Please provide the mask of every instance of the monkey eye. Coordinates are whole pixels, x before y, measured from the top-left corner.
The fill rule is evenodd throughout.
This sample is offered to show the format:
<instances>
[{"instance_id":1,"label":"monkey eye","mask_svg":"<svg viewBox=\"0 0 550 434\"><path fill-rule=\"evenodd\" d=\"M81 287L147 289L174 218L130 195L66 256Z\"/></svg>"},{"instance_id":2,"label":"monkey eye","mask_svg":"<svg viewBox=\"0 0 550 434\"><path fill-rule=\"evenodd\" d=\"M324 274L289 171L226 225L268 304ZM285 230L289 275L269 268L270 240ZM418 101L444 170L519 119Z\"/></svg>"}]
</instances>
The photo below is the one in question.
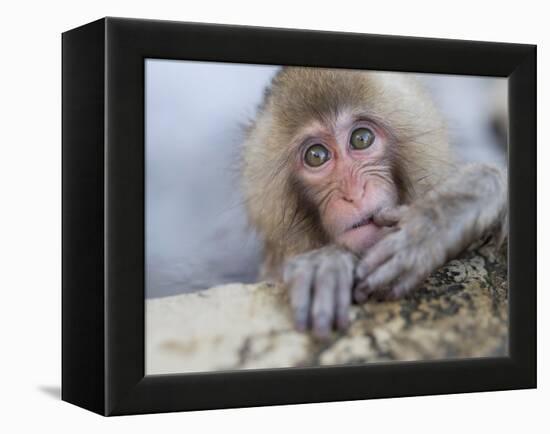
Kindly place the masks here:
<instances>
[{"instance_id":1,"label":"monkey eye","mask_svg":"<svg viewBox=\"0 0 550 434\"><path fill-rule=\"evenodd\" d=\"M327 162L330 158L330 154L327 148L320 144L314 144L307 149L305 153L304 159L307 165L313 167L318 167L322 165Z\"/></svg>"},{"instance_id":2,"label":"monkey eye","mask_svg":"<svg viewBox=\"0 0 550 434\"><path fill-rule=\"evenodd\" d=\"M362 150L367 148L373 144L375 137L373 131L368 128L356 128L352 133L350 139L350 144L353 149Z\"/></svg>"}]
</instances>

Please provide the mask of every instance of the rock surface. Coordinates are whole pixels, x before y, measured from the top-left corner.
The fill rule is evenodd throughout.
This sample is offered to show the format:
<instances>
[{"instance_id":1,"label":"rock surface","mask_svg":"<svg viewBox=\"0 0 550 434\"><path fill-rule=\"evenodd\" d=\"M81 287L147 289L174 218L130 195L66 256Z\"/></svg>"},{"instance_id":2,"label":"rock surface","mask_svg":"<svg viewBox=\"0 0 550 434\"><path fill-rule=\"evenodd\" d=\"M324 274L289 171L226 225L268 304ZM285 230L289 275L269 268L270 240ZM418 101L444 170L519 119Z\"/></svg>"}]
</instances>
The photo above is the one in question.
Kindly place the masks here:
<instances>
[{"instance_id":1,"label":"rock surface","mask_svg":"<svg viewBox=\"0 0 550 434\"><path fill-rule=\"evenodd\" d=\"M370 302L350 309L351 325L346 333L335 334L330 340L320 342L307 335L293 330L286 294L283 288L265 283L251 285L231 284L189 294L146 300L146 374L184 373L188 372L289 367L474 357L505 356L508 351L508 313L506 249L497 252L487 246L476 251L467 252L459 259L452 261L429 277L421 288L401 300L392 302Z\"/></svg>"}]
</instances>

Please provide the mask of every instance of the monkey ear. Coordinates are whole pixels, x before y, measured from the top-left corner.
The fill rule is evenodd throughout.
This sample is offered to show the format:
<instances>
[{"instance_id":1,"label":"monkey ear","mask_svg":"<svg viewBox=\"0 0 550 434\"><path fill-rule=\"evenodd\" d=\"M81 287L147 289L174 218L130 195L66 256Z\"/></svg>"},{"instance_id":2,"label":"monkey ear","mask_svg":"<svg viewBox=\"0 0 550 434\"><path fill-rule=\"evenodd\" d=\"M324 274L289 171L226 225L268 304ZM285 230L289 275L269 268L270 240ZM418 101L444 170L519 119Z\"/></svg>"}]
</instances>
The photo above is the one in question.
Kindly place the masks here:
<instances>
[{"instance_id":1,"label":"monkey ear","mask_svg":"<svg viewBox=\"0 0 550 434\"><path fill-rule=\"evenodd\" d=\"M381 226L393 226L397 224L403 217L408 210L408 206L404 205L394 207L389 207L383 208L375 214L373 216L373 220L376 225Z\"/></svg>"}]
</instances>

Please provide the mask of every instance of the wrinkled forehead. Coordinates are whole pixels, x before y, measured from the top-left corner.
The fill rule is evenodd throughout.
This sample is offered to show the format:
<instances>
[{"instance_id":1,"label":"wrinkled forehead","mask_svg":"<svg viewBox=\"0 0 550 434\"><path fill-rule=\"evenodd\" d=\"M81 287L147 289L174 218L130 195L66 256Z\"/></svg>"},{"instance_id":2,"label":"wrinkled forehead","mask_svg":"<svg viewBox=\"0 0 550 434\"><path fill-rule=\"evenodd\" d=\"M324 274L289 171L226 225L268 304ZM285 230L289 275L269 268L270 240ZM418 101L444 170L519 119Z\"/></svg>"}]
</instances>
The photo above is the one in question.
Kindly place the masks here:
<instances>
[{"instance_id":1,"label":"wrinkled forehead","mask_svg":"<svg viewBox=\"0 0 550 434\"><path fill-rule=\"evenodd\" d=\"M288 68L283 70L274 78L269 97L269 107L277 124L284 129L286 134L291 135L298 134L300 130L309 125L316 125L334 126L345 114L368 110L370 100L373 96L366 73L361 71L308 68Z\"/></svg>"},{"instance_id":2,"label":"wrinkled forehead","mask_svg":"<svg viewBox=\"0 0 550 434\"><path fill-rule=\"evenodd\" d=\"M364 112L356 112L352 111L347 108L344 108L336 113L317 116L304 120L304 122L288 131L288 143L297 145L312 137L321 138L328 141L339 138L359 119L365 118Z\"/></svg>"}]
</instances>

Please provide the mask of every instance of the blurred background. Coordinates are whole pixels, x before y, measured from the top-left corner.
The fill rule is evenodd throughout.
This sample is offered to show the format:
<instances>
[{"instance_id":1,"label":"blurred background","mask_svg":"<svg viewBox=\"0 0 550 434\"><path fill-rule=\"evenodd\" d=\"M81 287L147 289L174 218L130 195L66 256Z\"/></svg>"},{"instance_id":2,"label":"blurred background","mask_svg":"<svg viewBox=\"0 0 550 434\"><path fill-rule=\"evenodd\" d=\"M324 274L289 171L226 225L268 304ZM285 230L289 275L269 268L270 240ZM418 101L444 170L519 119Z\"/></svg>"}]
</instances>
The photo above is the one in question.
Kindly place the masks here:
<instances>
[{"instance_id":1,"label":"blurred background","mask_svg":"<svg viewBox=\"0 0 550 434\"><path fill-rule=\"evenodd\" d=\"M260 243L248 226L239 190L238 168L240 147L243 137L242 126L253 117L266 87L279 67L271 66L147 59L145 72L146 230L146 297L159 297L194 291L229 282L254 282L261 259ZM414 74L425 84L446 118L453 147L459 158L465 161L482 161L505 166L506 158L507 80L502 78L423 74Z\"/></svg>"}]
</instances>

